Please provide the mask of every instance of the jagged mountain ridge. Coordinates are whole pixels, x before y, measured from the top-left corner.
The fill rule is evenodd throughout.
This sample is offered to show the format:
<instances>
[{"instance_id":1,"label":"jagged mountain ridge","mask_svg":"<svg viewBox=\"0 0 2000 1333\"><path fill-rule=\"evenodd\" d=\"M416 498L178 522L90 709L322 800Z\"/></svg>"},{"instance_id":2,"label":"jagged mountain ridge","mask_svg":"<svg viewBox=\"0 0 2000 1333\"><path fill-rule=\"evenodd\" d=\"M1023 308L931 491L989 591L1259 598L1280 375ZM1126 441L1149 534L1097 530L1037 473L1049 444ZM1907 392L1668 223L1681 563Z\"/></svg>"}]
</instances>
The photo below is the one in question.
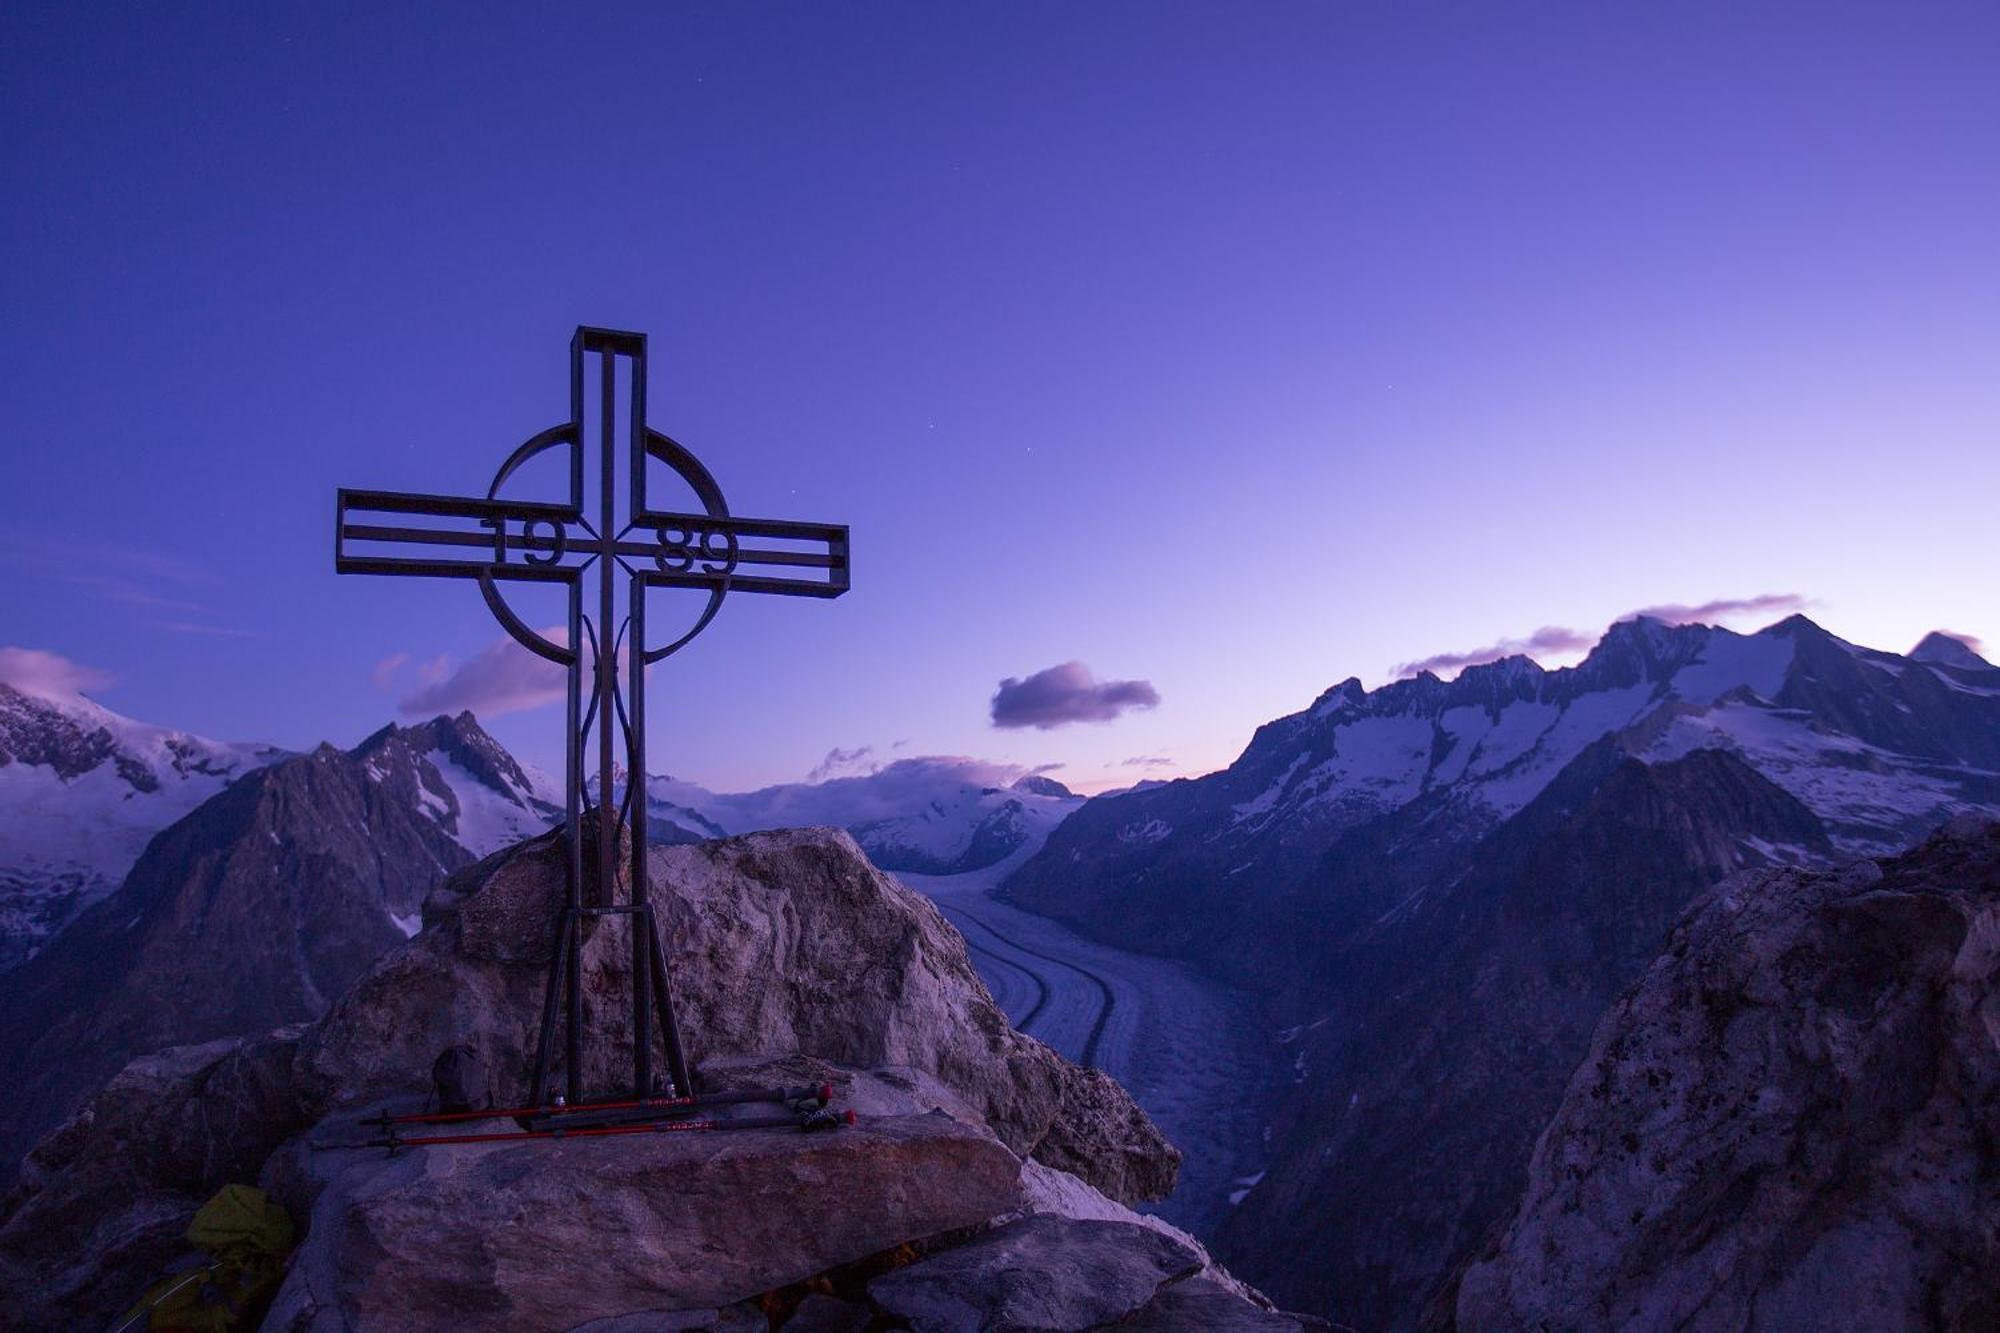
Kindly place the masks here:
<instances>
[{"instance_id":1,"label":"jagged mountain ridge","mask_svg":"<svg viewBox=\"0 0 2000 1333\"><path fill-rule=\"evenodd\" d=\"M419 928L422 899L444 875L530 833L545 831L548 806L533 795L533 781L466 713L411 727L389 726L346 752L329 745L252 770L151 839L121 884L21 966L0 977L0 1065L13 1073L12 1096L0 1108L0 1170L9 1170L21 1149L130 1059L165 1046L233 1036L317 1016L375 958Z\"/></svg>"},{"instance_id":2,"label":"jagged mountain ridge","mask_svg":"<svg viewBox=\"0 0 2000 1333\"><path fill-rule=\"evenodd\" d=\"M118 884L153 834L185 815L241 775L283 754L273 746L221 742L127 718L73 691L26 688L0 680L0 972L15 965Z\"/></svg>"},{"instance_id":3,"label":"jagged mountain ridge","mask_svg":"<svg viewBox=\"0 0 2000 1333\"><path fill-rule=\"evenodd\" d=\"M1919 660L1850 645L1799 615L1752 634L1640 618L1613 626L1581 664L1551 671L1521 656L1467 669L1449 682L1427 672L1368 692L1352 677L1325 692L1307 709L1261 726L1238 760L1218 773L1090 802L1055 831L1044 849L1011 877L1004 893L1021 905L1072 922L1112 943L1183 956L1212 955L1219 936L1240 941L1236 979L1256 982L1278 904L1296 889L1310 893L1342 838L1381 835L1390 816L1402 822L1394 843L1369 848L1377 861L1394 853L1405 896L1423 892L1445 864L1521 809L1588 746L1607 736L1637 758L1666 761L1707 747L1730 750L1815 812L1840 851L1864 854L1895 848L1955 812L2000 812L2000 671L1982 662ZM1394 910L1400 900L1379 888L1370 910Z\"/></svg>"},{"instance_id":4,"label":"jagged mountain ridge","mask_svg":"<svg viewBox=\"0 0 2000 1333\"><path fill-rule=\"evenodd\" d=\"M997 864L1030 839L1056 827L1084 802L1059 783L1036 774L1014 779L1005 767L956 758L927 757L898 760L869 774L810 783L781 784L741 794L721 794L672 778L655 777L647 783L651 828L675 840L692 840L790 827L827 826L844 828L883 870L924 874L959 874Z\"/></svg>"},{"instance_id":5,"label":"jagged mountain ridge","mask_svg":"<svg viewBox=\"0 0 2000 1333\"><path fill-rule=\"evenodd\" d=\"M252 771L292 756L277 746L220 742L125 717L76 692L22 688L0 681L0 973L31 956L86 908L110 895L130 871L152 838ZM362 742L352 753L371 756L372 773L476 858L544 830L561 815L560 797L482 730L470 712L413 726L388 726Z\"/></svg>"},{"instance_id":6,"label":"jagged mountain ridge","mask_svg":"<svg viewBox=\"0 0 2000 1333\"><path fill-rule=\"evenodd\" d=\"M225 743L127 718L78 693L0 683L0 974L29 956L89 906L116 890L151 838L244 775L289 754L275 746ZM683 843L781 827L824 825L846 828L887 870L955 874L992 865L1065 818L1082 801L1052 779L967 759L902 759L866 776L724 794L662 776L649 781L649 830L658 844ZM561 823L560 786L519 762L467 712L414 725L385 727L355 749L377 754L374 774L475 858Z\"/></svg>"},{"instance_id":7,"label":"jagged mountain ridge","mask_svg":"<svg viewBox=\"0 0 2000 1333\"><path fill-rule=\"evenodd\" d=\"M475 859L545 831L563 818L562 795L545 777L524 767L467 712L410 726L390 725L369 736L350 753L366 762L370 776L431 819Z\"/></svg>"}]
</instances>

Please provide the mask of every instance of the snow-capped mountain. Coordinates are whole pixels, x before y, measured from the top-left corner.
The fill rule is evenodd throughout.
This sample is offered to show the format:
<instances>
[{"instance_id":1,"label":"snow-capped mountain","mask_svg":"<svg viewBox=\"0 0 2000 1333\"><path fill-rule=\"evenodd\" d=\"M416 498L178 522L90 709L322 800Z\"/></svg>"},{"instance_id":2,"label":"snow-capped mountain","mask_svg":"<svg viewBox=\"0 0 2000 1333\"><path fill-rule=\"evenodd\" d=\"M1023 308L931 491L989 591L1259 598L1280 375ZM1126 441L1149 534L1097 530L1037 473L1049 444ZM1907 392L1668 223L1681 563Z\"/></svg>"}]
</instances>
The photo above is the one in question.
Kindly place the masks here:
<instances>
[{"instance_id":1,"label":"snow-capped mountain","mask_svg":"<svg viewBox=\"0 0 2000 1333\"><path fill-rule=\"evenodd\" d=\"M390 725L368 737L352 753L363 762L367 774L435 823L441 831L476 858L547 831L563 819L563 791L546 776L520 763L482 728L469 711L453 717L440 716L425 723L407 726Z\"/></svg>"},{"instance_id":2,"label":"snow-capped mountain","mask_svg":"<svg viewBox=\"0 0 2000 1333\"><path fill-rule=\"evenodd\" d=\"M82 911L114 890L152 836L254 768L282 755L274 747L220 742L127 718L72 690L0 682L0 972L19 963Z\"/></svg>"},{"instance_id":3,"label":"snow-capped mountain","mask_svg":"<svg viewBox=\"0 0 2000 1333\"><path fill-rule=\"evenodd\" d=\"M1837 851L1890 851L1955 812L2000 810L2000 672L1955 639L1906 656L1857 647L1797 615L1754 634L1640 618L1614 626L1579 666L1549 671L1519 656L1467 669L1448 683L1427 672L1368 692L1352 678L1326 691L1308 709L1261 726L1237 762L1219 773L1091 801L1055 831L1045 849L1012 877L1006 892L1023 904L1101 931L1115 942L1180 953L1212 946L1217 925L1291 892L1348 836L1388 839L1369 853L1384 869L1373 878L1421 892L1442 850L1469 846L1524 808L1586 747L1607 738L1642 761L1665 761L1707 748L1727 749L1823 819ZM1803 854L1773 846L1769 860Z\"/></svg>"},{"instance_id":4,"label":"snow-capped mountain","mask_svg":"<svg viewBox=\"0 0 2000 1333\"><path fill-rule=\"evenodd\" d=\"M89 906L114 892L152 838L251 771L289 756L270 745L224 743L125 717L74 691L0 683L0 971L18 965ZM388 726L355 748L375 780L387 785L475 858L548 828L561 817L561 793L515 760L467 714L410 727Z\"/></svg>"},{"instance_id":5,"label":"snow-capped mountain","mask_svg":"<svg viewBox=\"0 0 2000 1333\"><path fill-rule=\"evenodd\" d=\"M168 1046L256 1032L315 1016L383 953L420 929L422 901L445 876L504 844L545 831L559 810L545 800L539 783L465 713L413 726L388 726L347 751L328 745L253 768L151 838L117 887L0 980L0 1066L11 1074L10 1097L0 1107L0 1176L16 1150L67 1113L129 1058Z\"/></svg>"},{"instance_id":6,"label":"snow-capped mountain","mask_svg":"<svg viewBox=\"0 0 2000 1333\"><path fill-rule=\"evenodd\" d=\"M741 794L721 794L668 778L653 778L647 787L653 828L688 838L705 838L778 828L823 825L845 828L877 864L887 870L926 874L954 874L984 868L1004 859L1031 838L1043 836L1084 803L1059 783L1040 775L1013 776L1018 770L961 758L927 757L899 760L865 776L838 778L818 783L781 784Z\"/></svg>"}]
</instances>

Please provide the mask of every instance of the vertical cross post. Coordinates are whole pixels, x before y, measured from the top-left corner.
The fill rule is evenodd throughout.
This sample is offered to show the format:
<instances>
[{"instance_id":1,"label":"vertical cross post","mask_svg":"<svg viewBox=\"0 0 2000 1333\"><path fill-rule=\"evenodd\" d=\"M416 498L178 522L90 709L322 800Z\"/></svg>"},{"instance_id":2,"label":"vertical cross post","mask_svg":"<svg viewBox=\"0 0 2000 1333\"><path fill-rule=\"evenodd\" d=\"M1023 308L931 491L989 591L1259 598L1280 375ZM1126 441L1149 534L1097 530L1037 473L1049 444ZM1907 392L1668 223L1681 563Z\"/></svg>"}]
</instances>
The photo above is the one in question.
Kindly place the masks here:
<instances>
[{"instance_id":1,"label":"vertical cross post","mask_svg":"<svg viewBox=\"0 0 2000 1333\"><path fill-rule=\"evenodd\" d=\"M484 498L347 490L338 493L335 568L340 572L473 578L506 632L530 651L565 668L566 890L559 914L529 1092L531 1103L549 1096L558 1015L562 1021L566 1100L581 1103L586 1091L582 981L585 923L600 916L625 915L630 923L634 1096L653 1095L654 1019L675 1092L692 1092L658 920L648 889L644 684L646 667L681 649L712 621L728 591L832 598L849 587L848 531L845 526L733 517L710 473L681 444L647 426L645 335L581 326L570 343L571 419L526 440L503 464ZM660 648L646 646L646 592L659 587L705 591L708 600L691 628ZM501 588L519 582L564 584L568 608L566 642L557 643L534 630L509 604ZM569 449L567 501L502 499L501 489L530 460L561 447ZM655 510L647 503L650 464L663 464L693 491L699 510ZM595 524L586 515L587 361L598 357ZM620 357L631 364L624 507L621 519L617 379ZM616 902L620 867L628 867L626 902ZM617 794L621 749L626 787ZM586 611L586 582L596 612ZM594 757L596 798L589 796Z\"/></svg>"}]
</instances>

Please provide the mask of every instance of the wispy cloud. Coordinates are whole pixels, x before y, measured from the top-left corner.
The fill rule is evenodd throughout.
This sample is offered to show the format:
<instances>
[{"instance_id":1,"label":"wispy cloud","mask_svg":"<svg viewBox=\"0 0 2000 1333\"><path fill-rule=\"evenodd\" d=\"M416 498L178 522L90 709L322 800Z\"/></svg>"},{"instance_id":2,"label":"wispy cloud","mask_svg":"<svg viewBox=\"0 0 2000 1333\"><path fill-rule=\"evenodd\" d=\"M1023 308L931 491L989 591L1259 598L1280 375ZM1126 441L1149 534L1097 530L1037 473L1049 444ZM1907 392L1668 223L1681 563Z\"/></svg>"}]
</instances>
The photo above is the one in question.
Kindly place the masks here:
<instances>
[{"instance_id":1,"label":"wispy cloud","mask_svg":"<svg viewBox=\"0 0 2000 1333\"><path fill-rule=\"evenodd\" d=\"M417 665L418 687L405 695L397 705L406 717L468 710L487 718L541 707L565 699L567 675L561 667L528 651L510 638L503 636L454 668L446 656ZM393 679L410 658L401 652L379 662L370 676L379 682ZM560 627L540 631L554 642L565 642L567 632Z\"/></svg>"},{"instance_id":2,"label":"wispy cloud","mask_svg":"<svg viewBox=\"0 0 2000 1333\"><path fill-rule=\"evenodd\" d=\"M0 681L27 693L56 698L75 698L88 691L101 690L113 684L116 678L103 670L78 663L53 652L12 646L0 647Z\"/></svg>"},{"instance_id":3,"label":"wispy cloud","mask_svg":"<svg viewBox=\"0 0 2000 1333\"><path fill-rule=\"evenodd\" d=\"M1005 678L991 700L991 722L996 728L1032 728L1048 730L1074 723L1110 721L1131 708L1153 708L1161 699L1151 683L1144 680L1096 681L1083 663L1072 661L1039 671L1024 679Z\"/></svg>"},{"instance_id":4,"label":"wispy cloud","mask_svg":"<svg viewBox=\"0 0 2000 1333\"><path fill-rule=\"evenodd\" d=\"M875 749L870 744L849 749L834 748L808 773L807 782L817 783L839 776L855 776L875 772L881 765L870 761Z\"/></svg>"},{"instance_id":5,"label":"wispy cloud","mask_svg":"<svg viewBox=\"0 0 2000 1333\"><path fill-rule=\"evenodd\" d=\"M370 676L371 682L377 690L386 693L393 690L396 676L410 660L410 655L405 652L397 652L378 661L372 670Z\"/></svg>"},{"instance_id":6,"label":"wispy cloud","mask_svg":"<svg viewBox=\"0 0 2000 1333\"><path fill-rule=\"evenodd\" d=\"M1595 636L1561 626L1544 626L1524 638L1501 640L1472 650L1440 653L1411 662L1402 663L1393 668L1393 674L1399 677L1414 675L1426 671L1439 672L1481 665L1519 654L1533 656L1539 653L1556 655L1587 650L1595 641Z\"/></svg>"},{"instance_id":7,"label":"wispy cloud","mask_svg":"<svg viewBox=\"0 0 2000 1333\"><path fill-rule=\"evenodd\" d=\"M84 542L71 539L14 535L0 541L0 566L18 577L62 585L104 602L163 614L149 624L170 632L221 637L263 637L254 633L213 623L219 612L200 597L200 590L221 584L216 573L193 563L111 543Z\"/></svg>"},{"instance_id":8,"label":"wispy cloud","mask_svg":"<svg viewBox=\"0 0 2000 1333\"><path fill-rule=\"evenodd\" d=\"M1175 762L1172 758L1163 756L1134 756L1121 761L1120 767L1147 767L1152 768L1172 766Z\"/></svg>"},{"instance_id":9,"label":"wispy cloud","mask_svg":"<svg viewBox=\"0 0 2000 1333\"><path fill-rule=\"evenodd\" d=\"M562 667L528 651L510 637L502 636L459 664L448 653L417 662L408 652L393 653L377 662L370 672L371 682L384 691L393 691L407 670L416 684L398 702L398 710L407 716L424 716L468 710L487 718L533 709L563 701L567 691L566 673ZM537 631L557 646L567 643L567 630L560 625ZM628 653L620 649L619 672L624 671Z\"/></svg>"},{"instance_id":10,"label":"wispy cloud","mask_svg":"<svg viewBox=\"0 0 2000 1333\"><path fill-rule=\"evenodd\" d=\"M1695 605L1667 604L1641 609L1621 619L1647 617L1673 624L1709 622L1751 613L1768 614L1796 612L1810 605L1810 599L1794 593L1767 593L1745 598L1717 599Z\"/></svg>"},{"instance_id":11,"label":"wispy cloud","mask_svg":"<svg viewBox=\"0 0 2000 1333\"><path fill-rule=\"evenodd\" d=\"M181 620L156 620L151 623L157 628L177 633L195 636L234 639L259 639L269 637L260 632L210 624Z\"/></svg>"},{"instance_id":12,"label":"wispy cloud","mask_svg":"<svg viewBox=\"0 0 2000 1333\"><path fill-rule=\"evenodd\" d=\"M1555 656L1588 651L1600 635L1560 626L1545 626L1522 638L1503 639L1476 649L1441 653L1393 666L1391 674L1401 679L1424 671L1443 672L1486 664L1512 655ZM1669 624L1710 623L1744 615L1797 611L1811 604L1806 596L1789 593L1770 593L1741 598L1720 598L1696 604L1664 604L1640 609L1619 618L1621 622L1646 616Z\"/></svg>"}]
</instances>

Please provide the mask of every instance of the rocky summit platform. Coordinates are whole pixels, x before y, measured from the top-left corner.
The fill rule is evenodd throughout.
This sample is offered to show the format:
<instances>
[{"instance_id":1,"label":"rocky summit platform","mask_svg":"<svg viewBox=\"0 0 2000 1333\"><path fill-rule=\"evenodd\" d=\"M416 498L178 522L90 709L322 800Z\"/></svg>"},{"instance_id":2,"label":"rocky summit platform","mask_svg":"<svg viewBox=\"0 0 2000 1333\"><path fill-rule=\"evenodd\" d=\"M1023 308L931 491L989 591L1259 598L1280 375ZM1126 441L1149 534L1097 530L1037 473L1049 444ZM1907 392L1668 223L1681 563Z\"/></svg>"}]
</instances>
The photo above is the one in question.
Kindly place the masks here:
<instances>
[{"instance_id":1,"label":"rocky summit platform","mask_svg":"<svg viewBox=\"0 0 2000 1333\"><path fill-rule=\"evenodd\" d=\"M136 1062L32 1154L0 1217L0 1318L13 1328L72 1327L108 1321L173 1259L192 1211L222 1183L257 1182L305 1232L262 1327L269 1330L671 1330L1276 1329L1320 1326L1283 1312L1220 1269L1194 1239L1129 1207L1172 1189L1180 1157L1115 1080L1067 1061L1009 1026L969 964L963 941L931 904L875 870L845 833L807 829L660 850L651 868L704 1091L826 1083L856 1123L809 1134L790 1129L494 1141L386 1150L358 1145L379 1134L367 1120L422 1109L436 1052L456 1041L473 1045L503 1099L523 1085L562 860L553 837L521 844L453 876L425 903L423 931L367 971L315 1024L161 1053ZM609 921L586 953L585 995L618 996L628 950ZM623 1004L589 1007L606 1065L588 1070L594 1094L615 1093ZM513 1120L466 1122L511 1132Z\"/></svg>"}]
</instances>

